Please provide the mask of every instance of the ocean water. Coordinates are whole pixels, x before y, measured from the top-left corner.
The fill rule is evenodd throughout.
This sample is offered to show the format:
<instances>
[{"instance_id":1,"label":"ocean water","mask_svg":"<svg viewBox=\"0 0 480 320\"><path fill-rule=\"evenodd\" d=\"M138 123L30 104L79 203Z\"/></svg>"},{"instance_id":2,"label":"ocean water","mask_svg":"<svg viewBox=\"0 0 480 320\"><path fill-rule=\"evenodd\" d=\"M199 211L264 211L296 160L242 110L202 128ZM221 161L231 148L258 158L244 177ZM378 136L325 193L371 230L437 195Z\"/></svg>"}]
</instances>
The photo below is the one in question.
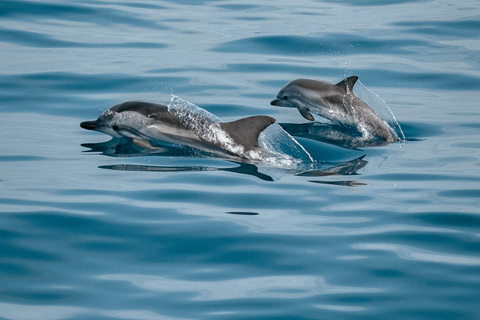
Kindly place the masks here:
<instances>
[{"instance_id":1,"label":"ocean water","mask_svg":"<svg viewBox=\"0 0 480 320\"><path fill-rule=\"evenodd\" d=\"M0 10L0 319L49 319L479 319L480 312L480 10L477 1L345 0L252 1L224 0L135 1L82 0L76 1L1 1ZM95 119L109 106L133 99L167 104L173 94L198 105L226 121L254 115L269 115L288 128L319 162L318 170L301 172L197 155L194 150L174 148L154 153L122 140L112 140L106 135L81 129L79 122ZM404 131L405 141L377 147L341 147L300 134L305 121L297 110L269 105L281 87L295 78L308 78L337 82L348 76L358 75L362 84L385 102Z\"/></svg>"}]
</instances>

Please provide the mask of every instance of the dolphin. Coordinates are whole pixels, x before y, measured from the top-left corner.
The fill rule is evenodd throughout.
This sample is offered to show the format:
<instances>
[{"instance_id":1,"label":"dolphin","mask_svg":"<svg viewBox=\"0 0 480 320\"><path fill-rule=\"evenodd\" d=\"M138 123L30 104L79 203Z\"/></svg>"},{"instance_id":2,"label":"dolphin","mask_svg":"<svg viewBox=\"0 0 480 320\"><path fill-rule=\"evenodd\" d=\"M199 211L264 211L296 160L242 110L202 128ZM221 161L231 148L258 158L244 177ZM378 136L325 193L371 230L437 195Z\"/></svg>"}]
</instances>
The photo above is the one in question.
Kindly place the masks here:
<instances>
[{"instance_id":1,"label":"dolphin","mask_svg":"<svg viewBox=\"0 0 480 320\"><path fill-rule=\"evenodd\" d=\"M351 76L335 84L328 83L315 80L303 79L299 79L291 81L280 90L275 100L271 101L271 105L287 107L296 107L304 118L311 121L315 120L311 113L314 113L328 119L341 126L349 128L355 128L365 136L370 135L374 135L388 142L392 142L396 140L388 126L370 107L353 93L353 87L359 77L355 76Z\"/></svg>"},{"instance_id":2,"label":"dolphin","mask_svg":"<svg viewBox=\"0 0 480 320\"><path fill-rule=\"evenodd\" d=\"M176 110L172 110L166 105L144 102L130 101L115 105L103 112L96 120L81 122L80 126L85 129L99 131L114 137L125 137L129 139L135 144L144 148L154 148L150 142L157 140L173 144L180 144L207 151L220 152L248 159L251 152L256 152L262 154L263 150L258 143L258 137L261 132L277 120L267 116L253 116L230 122L222 122L213 115L198 107L194 111L188 110L183 113Z\"/></svg>"}]
</instances>

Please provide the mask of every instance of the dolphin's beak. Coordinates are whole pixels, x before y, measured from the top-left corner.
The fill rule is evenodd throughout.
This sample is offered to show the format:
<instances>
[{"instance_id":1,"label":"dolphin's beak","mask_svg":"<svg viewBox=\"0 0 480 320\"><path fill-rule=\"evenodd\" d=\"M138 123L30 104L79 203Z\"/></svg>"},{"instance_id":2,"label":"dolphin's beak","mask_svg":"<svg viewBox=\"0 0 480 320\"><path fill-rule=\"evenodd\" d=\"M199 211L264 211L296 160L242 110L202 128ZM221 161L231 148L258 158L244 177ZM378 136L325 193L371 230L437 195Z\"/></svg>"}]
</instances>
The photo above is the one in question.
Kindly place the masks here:
<instances>
[{"instance_id":1,"label":"dolphin's beak","mask_svg":"<svg viewBox=\"0 0 480 320\"><path fill-rule=\"evenodd\" d=\"M92 121L89 121L81 122L80 125L82 128L89 130L96 130L99 126L98 121L96 120Z\"/></svg>"},{"instance_id":2,"label":"dolphin's beak","mask_svg":"<svg viewBox=\"0 0 480 320\"><path fill-rule=\"evenodd\" d=\"M277 99L272 100L270 104L276 106L283 107L287 107L294 108L297 106L293 105L286 100L285 99L281 99L277 98Z\"/></svg>"},{"instance_id":3,"label":"dolphin's beak","mask_svg":"<svg viewBox=\"0 0 480 320\"><path fill-rule=\"evenodd\" d=\"M277 99L272 100L270 103L272 105L278 106L282 106L282 100L277 98Z\"/></svg>"}]
</instances>

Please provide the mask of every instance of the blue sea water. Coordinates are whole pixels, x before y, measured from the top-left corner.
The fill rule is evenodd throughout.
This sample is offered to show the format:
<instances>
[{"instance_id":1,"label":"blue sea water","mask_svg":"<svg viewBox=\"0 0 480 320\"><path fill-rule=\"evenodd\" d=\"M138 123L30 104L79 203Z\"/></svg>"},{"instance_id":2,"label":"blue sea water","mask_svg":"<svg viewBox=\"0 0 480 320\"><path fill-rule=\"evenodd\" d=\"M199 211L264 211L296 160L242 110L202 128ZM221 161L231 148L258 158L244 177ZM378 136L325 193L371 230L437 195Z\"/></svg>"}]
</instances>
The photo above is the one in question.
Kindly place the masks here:
<instances>
[{"instance_id":1,"label":"blue sea water","mask_svg":"<svg viewBox=\"0 0 480 320\"><path fill-rule=\"evenodd\" d=\"M1 1L0 10L0 319L383 319L479 319L480 312L480 10L477 1L347 0L250 1L226 0L133 1L83 0L75 1ZM295 78L309 78L337 82L350 75L358 75L362 84L386 102L404 131L405 141L377 147L345 148L299 136L298 140L323 164L318 172L297 172L199 156L184 150L167 150L164 154L147 152L126 141L112 141L105 135L80 129L79 122L94 119L109 106L128 100L169 102L171 93L192 102L227 121L253 115L268 115L295 128L306 122L296 110L269 105L281 87Z\"/></svg>"}]
</instances>

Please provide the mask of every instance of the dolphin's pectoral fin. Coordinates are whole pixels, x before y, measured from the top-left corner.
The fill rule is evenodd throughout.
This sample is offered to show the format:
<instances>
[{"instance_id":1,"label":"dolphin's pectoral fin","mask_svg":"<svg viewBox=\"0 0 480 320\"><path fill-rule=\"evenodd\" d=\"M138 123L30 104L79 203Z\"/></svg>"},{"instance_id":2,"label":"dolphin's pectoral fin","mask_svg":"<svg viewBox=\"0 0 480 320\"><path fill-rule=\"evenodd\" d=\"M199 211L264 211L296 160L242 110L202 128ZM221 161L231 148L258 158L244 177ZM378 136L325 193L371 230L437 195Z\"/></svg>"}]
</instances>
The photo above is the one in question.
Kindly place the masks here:
<instances>
[{"instance_id":1,"label":"dolphin's pectoral fin","mask_svg":"<svg viewBox=\"0 0 480 320\"><path fill-rule=\"evenodd\" d=\"M156 148L152 146L148 140L141 139L135 138L130 138L133 143L138 146L147 149L156 149Z\"/></svg>"},{"instance_id":2,"label":"dolphin's pectoral fin","mask_svg":"<svg viewBox=\"0 0 480 320\"><path fill-rule=\"evenodd\" d=\"M244 146L245 150L251 150L259 147L258 142L258 137L261 132L276 121L275 119L267 116L253 116L230 122L224 123L220 123L221 128L226 131L231 138L238 144Z\"/></svg>"},{"instance_id":3,"label":"dolphin's pectoral fin","mask_svg":"<svg viewBox=\"0 0 480 320\"><path fill-rule=\"evenodd\" d=\"M335 85L341 88L345 91L347 92L351 92L353 91L353 87L354 85L358 79L358 77L356 76L352 76L343 80Z\"/></svg>"},{"instance_id":4,"label":"dolphin's pectoral fin","mask_svg":"<svg viewBox=\"0 0 480 320\"><path fill-rule=\"evenodd\" d=\"M303 106L299 106L297 107L301 115L306 119L311 121L315 121L314 117L311 115L310 111L307 107Z\"/></svg>"}]
</instances>

